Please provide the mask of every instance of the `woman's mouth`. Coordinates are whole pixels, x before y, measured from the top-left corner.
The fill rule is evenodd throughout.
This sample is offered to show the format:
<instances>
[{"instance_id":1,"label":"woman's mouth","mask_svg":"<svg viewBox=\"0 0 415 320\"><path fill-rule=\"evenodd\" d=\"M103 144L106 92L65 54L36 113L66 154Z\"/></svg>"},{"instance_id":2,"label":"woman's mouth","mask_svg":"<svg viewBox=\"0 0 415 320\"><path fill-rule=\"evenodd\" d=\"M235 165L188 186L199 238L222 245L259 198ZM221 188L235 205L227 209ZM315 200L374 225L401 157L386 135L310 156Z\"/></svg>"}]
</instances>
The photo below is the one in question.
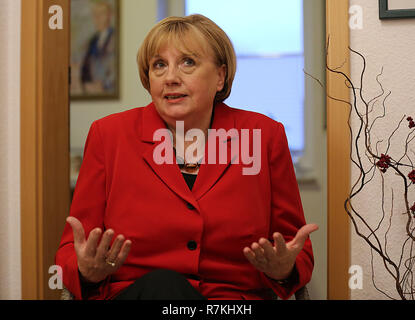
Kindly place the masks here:
<instances>
[{"instance_id":1,"label":"woman's mouth","mask_svg":"<svg viewBox=\"0 0 415 320\"><path fill-rule=\"evenodd\" d=\"M187 95L181 94L176 94L172 95L166 95L164 98L170 103L176 103L182 101L186 96L187 98Z\"/></svg>"}]
</instances>

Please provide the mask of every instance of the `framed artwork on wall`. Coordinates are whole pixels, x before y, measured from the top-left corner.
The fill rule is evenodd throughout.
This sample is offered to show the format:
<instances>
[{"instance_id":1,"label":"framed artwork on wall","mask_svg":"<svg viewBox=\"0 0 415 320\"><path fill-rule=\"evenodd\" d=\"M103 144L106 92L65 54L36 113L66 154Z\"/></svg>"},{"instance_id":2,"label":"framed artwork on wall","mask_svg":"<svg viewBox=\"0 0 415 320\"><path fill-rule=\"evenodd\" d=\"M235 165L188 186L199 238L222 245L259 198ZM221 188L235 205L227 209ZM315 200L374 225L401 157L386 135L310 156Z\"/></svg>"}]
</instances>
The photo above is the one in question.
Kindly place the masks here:
<instances>
[{"instance_id":1,"label":"framed artwork on wall","mask_svg":"<svg viewBox=\"0 0 415 320\"><path fill-rule=\"evenodd\" d=\"M120 0L71 0L71 16L70 20L71 24L70 89L70 98L76 100L119 99L119 94L120 81L119 72L119 37L120 31L119 12Z\"/></svg>"},{"instance_id":2,"label":"framed artwork on wall","mask_svg":"<svg viewBox=\"0 0 415 320\"><path fill-rule=\"evenodd\" d=\"M415 0L379 0L379 19L388 19L409 18L415 18Z\"/></svg>"}]
</instances>

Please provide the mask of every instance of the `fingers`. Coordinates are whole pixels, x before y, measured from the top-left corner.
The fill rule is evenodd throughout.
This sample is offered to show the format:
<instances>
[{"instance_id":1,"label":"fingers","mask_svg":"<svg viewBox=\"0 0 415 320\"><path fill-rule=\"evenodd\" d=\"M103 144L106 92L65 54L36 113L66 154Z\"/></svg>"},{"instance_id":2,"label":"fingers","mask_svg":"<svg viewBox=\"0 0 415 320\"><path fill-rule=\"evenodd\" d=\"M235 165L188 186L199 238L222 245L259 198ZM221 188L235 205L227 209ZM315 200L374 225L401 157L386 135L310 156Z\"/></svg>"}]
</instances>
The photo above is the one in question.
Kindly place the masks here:
<instances>
[{"instance_id":1,"label":"fingers","mask_svg":"<svg viewBox=\"0 0 415 320\"><path fill-rule=\"evenodd\" d=\"M112 239L114 235L114 231L110 229L103 234L100 244L97 249L96 257L98 260L111 262L115 265L110 267L117 268L123 264L129 253L131 246L131 240L125 240L124 235L118 235L112 244L111 248L109 248ZM107 265L110 266L110 264Z\"/></svg>"},{"instance_id":2,"label":"fingers","mask_svg":"<svg viewBox=\"0 0 415 320\"><path fill-rule=\"evenodd\" d=\"M257 244L255 241L251 246L251 250L248 247L244 248L244 253L246 257L252 259L250 260L255 260L256 263L265 265L266 264L274 259L275 259L276 253L280 253L285 254L286 248L285 241L279 233L280 238L278 238L279 248L275 249L269 240L261 237Z\"/></svg>"},{"instance_id":3,"label":"fingers","mask_svg":"<svg viewBox=\"0 0 415 320\"><path fill-rule=\"evenodd\" d=\"M254 265L256 264L255 258L255 254L250 248L246 247L243 250L243 252L246 258Z\"/></svg>"},{"instance_id":4,"label":"fingers","mask_svg":"<svg viewBox=\"0 0 415 320\"><path fill-rule=\"evenodd\" d=\"M318 225L314 224L308 224L299 229L295 237L292 242L293 242L293 244L297 246L298 246L301 250L304 245L305 242L311 233L317 230L318 230Z\"/></svg>"},{"instance_id":5,"label":"fingers","mask_svg":"<svg viewBox=\"0 0 415 320\"><path fill-rule=\"evenodd\" d=\"M106 258L108 261L116 263L118 261L116 261L120 252L122 246L124 241L124 236L122 235L118 235L114 241L111 248L107 254L107 258Z\"/></svg>"},{"instance_id":6,"label":"fingers","mask_svg":"<svg viewBox=\"0 0 415 320\"><path fill-rule=\"evenodd\" d=\"M244 248L244 252L248 259L248 257L254 258L260 262L264 262L266 260L271 261L276 255L281 256L286 255L289 247L293 246L302 248L310 233L318 230L318 226L315 224L308 224L300 228L297 233L295 237L292 241L287 244L282 234L277 232L273 233L274 244L274 248L268 239L264 238L260 238L257 244L255 241L251 246L251 250L248 247Z\"/></svg>"},{"instance_id":7,"label":"fingers","mask_svg":"<svg viewBox=\"0 0 415 320\"><path fill-rule=\"evenodd\" d=\"M260 263L265 264L267 261L266 257L265 257L263 248L257 243L255 241L251 246L251 248L255 255L255 259Z\"/></svg>"},{"instance_id":8,"label":"fingers","mask_svg":"<svg viewBox=\"0 0 415 320\"><path fill-rule=\"evenodd\" d=\"M77 218L71 216L66 219L66 220L69 224L71 227L73 231L74 243L75 246L81 245L86 241L85 238L85 234L84 229L81 223Z\"/></svg>"},{"instance_id":9,"label":"fingers","mask_svg":"<svg viewBox=\"0 0 415 320\"><path fill-rule=\"evenodd\" d=\"M274 244L278 255L285 255L287 250L287 246L282 234L276 232L273 234Z\"/></svg>"},{"instance_id":10,"label":"fingers","mask_svg":"<svg viewBox=\"0 0 415 320\"><path fill-rule=\"evenodd\" d=\"M94 256L96 255L98 243L102 233L102 230L99 228L94 228L90 233L87 241L85 250L86 254L90 256Z\"/></svg>"},{"instance_id":11,"label":"fingers","mask_svg":"<svg viewBox=\"0 0 415 320\"><path fill-rule=\"evenodd\" d=\"M105 231L97 248L97 250L96 254L97 258L101 260L105 260L107 256L108 251L110 246L111 241L114 235L114 231L111 229L109 229Z\"/></svg>"},{"instance_id":12,"label":"fingers","mask_svg":"<svg viewBox=\"0 0 415 320\"><path fill-rule=\"evenodd\" d=\"M118 265L122 265L125 261L128 255L131 248L131 244L132 244L130 240L125 240L119 254L118 255L118 262L117 260Z\"/></svg>"},{"instance_id":13,"label":"fingers","mask_svg":"<svg viewBox=\"0 0 415 320\"><path fill-rule=\"evenodd\" d=\"M265 255L265 252L263 248L258 243L254 242L251 246L251 248L245 247L243 251L243 252L245 256L251 264L257 268L258 270L263 271L267 268L269 262L268 261Z\"/></svg>"},{"instance_id":14,"label":"fingers","mask_svg":"<svg viewBox=\"0 0 415 320\"><path fill-rule=\"evenodd\" d=\"M275 232L273 235L274 247L268 239L262 238L257 242L252 243L251 248L247 247L243 248L243 252L248 261L259 270L264 272L274 265L274 266L280 264L284 267L285 265L289 265L291 260L295 258L298 253L303 247L305 242L310 234L318 229L317 224L308 224L299 229L294 239L287 244L281 233Z\"/></svg>"},{"instance_id":15,"label":"fingers","mask_svg":"<svg viewBox=\"0 0 415 320\"><path fill-rule=\"evenodd\" d=\"M243 252L245 256L252 265L256 268L261 271L263 270L263 263L260 262L257 258L255 253L251 248L245 247L243 250Z\"/></svg>"},{"instance_id":16,"label":"fingers","mask_svg":"<svg viewBox=\"0 0 415 320\"><path fill-rule=\"evenodd\" d=\"M259 241L259 245L261 246L263 250L264 256L268 261L272 261L275 257L276 251L271 243L268 239L262 238Z\"/></svg>"}]
</instances>

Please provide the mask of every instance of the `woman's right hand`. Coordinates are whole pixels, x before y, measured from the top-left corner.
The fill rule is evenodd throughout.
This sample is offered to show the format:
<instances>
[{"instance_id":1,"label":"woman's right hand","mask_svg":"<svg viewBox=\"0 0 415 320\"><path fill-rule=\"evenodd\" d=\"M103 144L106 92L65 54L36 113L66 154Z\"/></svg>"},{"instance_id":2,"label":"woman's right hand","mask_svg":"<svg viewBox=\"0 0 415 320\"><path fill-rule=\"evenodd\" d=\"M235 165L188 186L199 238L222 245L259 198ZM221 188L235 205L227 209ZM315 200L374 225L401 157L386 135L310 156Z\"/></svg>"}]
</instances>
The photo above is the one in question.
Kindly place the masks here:
<instances>
[{"instance_id":1,"label":"woman's right hand","mask_svg":"<svg viewBox=\"0 0 415 320\"><path fill-rule=\"evenodd\" d=\"M86 241L84 228L79 220L70 216L65 220L72 226L74 241L74 246L77 257L79 271L84 279L88 282L94 283L98 283L114 272L119 269L126 259L131 247L131 240L125 240L123 235L118 235L110 248L111 241L114 235L114 231L110 229L106 230L101 238L102 229L96 228L91 231L87 240Z\"/></svg>"}]
</instances>

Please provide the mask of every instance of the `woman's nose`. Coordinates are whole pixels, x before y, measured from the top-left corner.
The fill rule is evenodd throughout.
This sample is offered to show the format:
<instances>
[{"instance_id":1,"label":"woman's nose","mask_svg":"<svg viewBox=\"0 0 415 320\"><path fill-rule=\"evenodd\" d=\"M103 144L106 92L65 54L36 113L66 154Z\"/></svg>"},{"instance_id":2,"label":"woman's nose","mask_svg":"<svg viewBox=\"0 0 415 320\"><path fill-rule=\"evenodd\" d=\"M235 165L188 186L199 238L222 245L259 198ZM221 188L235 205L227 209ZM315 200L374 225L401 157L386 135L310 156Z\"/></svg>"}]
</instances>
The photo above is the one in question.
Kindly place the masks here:
<instances>
[{"instance_id":1,"label":"woman's nose","mask_svg":"<svg viewBox=\"0 0 415 320\"><path fill-rule=\"evenodd\" d=\"M165 78L166 83L170 84L172 83L177 84L175 83L180 83L180 71L178 67L174 66L169 66L166 73Z\"/></svg>"}]
</instances>

